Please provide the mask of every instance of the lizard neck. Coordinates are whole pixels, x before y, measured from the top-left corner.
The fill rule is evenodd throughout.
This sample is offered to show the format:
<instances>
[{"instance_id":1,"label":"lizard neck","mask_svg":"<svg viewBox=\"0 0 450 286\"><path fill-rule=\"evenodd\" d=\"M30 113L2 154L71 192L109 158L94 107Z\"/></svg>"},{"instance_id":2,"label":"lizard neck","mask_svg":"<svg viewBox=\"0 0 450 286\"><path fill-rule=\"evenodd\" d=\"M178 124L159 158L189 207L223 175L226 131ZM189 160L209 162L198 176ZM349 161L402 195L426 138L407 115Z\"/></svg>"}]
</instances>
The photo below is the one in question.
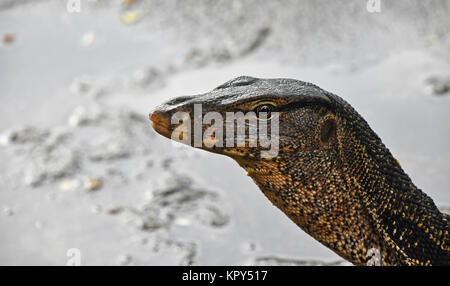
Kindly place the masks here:
<instances>
[{"instance_id":1,"label":"lizard neck","mask_svg":"<svg viewBox=\"0 0 450 286\"><path fill-rule=\"evenodd\" d=\"M440 212L431 198L416 187L397 161L364 119L347 103L342 99L330 94L329 96L336 101L338 122L340 127L337 133L339 156L342 163L342 173L348 185L347 189L356 194L357 203L361 205L372 226L381 237L388 256L395 256L400 262L395 264L420 265L450 265L450 224L447 216Z\"/></svg>"},{"instance_id":2,"label":"lizard neck","mask_svg":"<svg viewBox=\"0 0 450 286\"><path fill-rule=\"evenodd\" d=\"M386 246L383 238L375 227L372 219L357 196L354 185L343 174L338 164L334 165L330 171L329 166L318 166L314 169L308 168L306 173L304 166L308 163L297 160L293 166L285 166L286 159L281 158L275 162L252 164L240 162L241 166L245 168L254 181L270 201L281 210L295 223L307 233L345 259L356 265L366 265L372 257L369 251L374 250L380 253L380 265L390 265L401 264L396 255ZM322 176L325 169L329 172L326 176Z\"/></svg>"},{"instance_id":3,"label":"lizard neck","mask_svg":"<svg viewBox=\"0 0 450 286\"><path fill-rule=\"evenodd\" d=\"M380 265L444 265L450 263L449 221L437 208L431 199L414 185L395 159L388 152L381 164L377 158L370 158L369 148L355 144L352 154L345 154L351 163L335 162L329 165L330 159L325 155L323 159L324 164L306 167L308 163L301 160L306 156L297 156L297 160L288 160L293 154L286 155L282 154L275 160L269 161L251 162L244 160L237 160L270 201L281 210L295 223L307 233L345 259L356 265L366 265L371 262L374 254L379 254L378 261Z\"/></svg>"},{"instance_id":4,"label":"lizard neck","mask_svg":"<svg viewBox=\"0 0 450 286\"><path fill-rule=\"evenodd\" d=\"M450 224L446 216L439 211L432 199L414 185L410 178L403 170L398 162L381 142L378 137L373 136L372 142L363 142L355 139L352 145L354 151L344 156L350 164L346 164L343 172L363 205L377 232L383 239L386 249L401 260L401 264L414 265L450 265Z\"/></svg>"}]
</instances>

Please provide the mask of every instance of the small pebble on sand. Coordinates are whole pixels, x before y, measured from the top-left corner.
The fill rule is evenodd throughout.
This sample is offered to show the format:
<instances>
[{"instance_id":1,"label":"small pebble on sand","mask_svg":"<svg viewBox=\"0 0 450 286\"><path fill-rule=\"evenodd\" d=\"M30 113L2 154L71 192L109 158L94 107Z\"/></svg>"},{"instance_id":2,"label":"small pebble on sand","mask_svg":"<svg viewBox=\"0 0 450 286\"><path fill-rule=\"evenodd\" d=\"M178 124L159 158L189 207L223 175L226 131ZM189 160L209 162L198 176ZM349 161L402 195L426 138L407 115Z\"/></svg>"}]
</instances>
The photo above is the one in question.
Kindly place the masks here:
<instances>
[{"instance_id":1,"label":"small pebble on sand","mask_svg":"<svg viewBox=\"0 0 450 286\"><path fill-rule=\"evenodd\" d=\"M107 213L111 215L120 214L118 213L122 212L123 209L121 207L117 206L112 206L114 207L110 207L107 209Z\"/></svg>"},{"instance_id":2,"label":"small pebble on sand","mask_svg":"<svg viewBox=\"0 0 450 286\"><path fill-rule=\"evenodd\" d=\"M101 186L101 180L99 179L93 178L95 179L88 179L85 184L85 188L89 191L98 190Z\"/></svg>"},{"instance_id":3,"label":"small pebble on sand","mask_svg":"<svg viewBox=\"0 0 450 286\"><path fill-rule=\"evenodd\" d=\"M96 38L96 36L94 32L88 32L83 35L83 36L80 43L82 47L87 47L91 46L94 42Z\"/></svg>"},{"instance_id":4,"label":"small pebble on sand","mask_svg":"<svg viewBox=\"0 0 450 286\"><path fill-rule=\"evenodd\" d=\"M71 180L67 180L60 183L59 186L60 190L65 191L70 191L75 189L79 187L79 181L75 179Z\"/></svg>"},{"instance_id":5,"label":"small pebble on sand","mask_svg":"<svg viewBox=\"0 0 450 286\"><path fill-rule=\"evenodd\" d=\"M7 33L9 34L5 34L3 38L3 42L7 44L9 44L13 42L14 42L15 38L15 35L11 33Z\"/></svg>"},{"instance_id":6,"label":"small pebble on sand","mask_svg":"<svg viewBox=\"0 0 450 286\"><path fill-rule=\"evenodd\" d=\"M139 19L139 15L137 12L133 11L127 11L122 14L120 18L123 23L128 24L132 24L136 23Z\"/></svg>"}]
</instances>

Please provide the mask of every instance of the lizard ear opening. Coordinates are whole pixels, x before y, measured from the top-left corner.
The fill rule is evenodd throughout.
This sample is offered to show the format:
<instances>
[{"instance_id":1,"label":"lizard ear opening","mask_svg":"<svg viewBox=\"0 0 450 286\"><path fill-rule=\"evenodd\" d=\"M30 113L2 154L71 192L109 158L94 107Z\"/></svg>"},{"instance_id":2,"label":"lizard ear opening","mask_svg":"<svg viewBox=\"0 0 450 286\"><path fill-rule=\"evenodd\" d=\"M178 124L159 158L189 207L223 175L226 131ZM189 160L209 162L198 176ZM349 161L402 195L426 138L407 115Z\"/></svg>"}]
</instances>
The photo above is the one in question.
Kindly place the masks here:
<instances>
[{"instance_id":1,"label":"lizard ear opening","mask_svg":"<svg viewBox=\"0 0 450 286\"><path fill-rule=\"evenodd\" d=\"M336 137L336 131L337 125L336 118L333 116L327 116L321 125L320 136L320 142L326 146L330 144L332 140L332 139Z\"/></svg>"}]
</instances>

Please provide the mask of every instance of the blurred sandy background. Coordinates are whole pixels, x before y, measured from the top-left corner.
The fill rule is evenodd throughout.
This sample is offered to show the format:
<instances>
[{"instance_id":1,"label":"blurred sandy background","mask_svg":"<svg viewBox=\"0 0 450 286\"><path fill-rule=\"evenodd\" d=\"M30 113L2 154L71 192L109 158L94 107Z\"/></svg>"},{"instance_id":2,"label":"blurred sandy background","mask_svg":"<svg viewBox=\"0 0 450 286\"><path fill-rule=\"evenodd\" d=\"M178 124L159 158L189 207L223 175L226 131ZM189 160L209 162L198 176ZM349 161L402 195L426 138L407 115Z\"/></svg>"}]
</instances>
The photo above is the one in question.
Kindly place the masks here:
<instances>
[{"instance_id":1,"label":"blurred sandy background","mask_svg":"<svg viewBox=\"0 0 450 286\"><path fill-rule=\"evenodd\" d=\"M344 1L275 1L247 0L200 1L196 0L110 1L80 0L79 12L67 9L67 1L34 1L0 0L0 265L65 265L72 256L71 248L79 250L82 265L301 265L344 264L340 258L300 230L265 198L241 168L229 158L175 145L153 132L147 117L152 107L171 97L205 92L236 76L289 77L312 82L346 99L361 113L390 149L416 184L444 208L450 203L450 125L450 3L446 1L380 1L380 11L366 0Z\"/></svg>"}]
</instances>

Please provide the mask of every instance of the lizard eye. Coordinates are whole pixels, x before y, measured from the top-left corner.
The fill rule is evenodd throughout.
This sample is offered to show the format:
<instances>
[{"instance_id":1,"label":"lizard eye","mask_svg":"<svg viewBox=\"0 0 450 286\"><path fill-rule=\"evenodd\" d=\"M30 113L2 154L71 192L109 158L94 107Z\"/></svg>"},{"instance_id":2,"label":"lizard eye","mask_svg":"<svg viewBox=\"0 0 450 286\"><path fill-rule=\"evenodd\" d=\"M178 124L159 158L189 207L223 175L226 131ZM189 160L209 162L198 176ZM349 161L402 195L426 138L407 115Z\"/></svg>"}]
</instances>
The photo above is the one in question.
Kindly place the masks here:
<instances>
[{"instance_id":1,"label":"lizard eye","mask_svg":"<svg viewBox=\"0 0 450 286\"><path fill-rule=\"evenodd\" d=\"M272 115L271 113L273 108L273 106L268 104L263 104L265 105L261 105L256 108L255 107L255 112L259 120L260 119L270 119Z\"/></svg>"}]
</instances>

